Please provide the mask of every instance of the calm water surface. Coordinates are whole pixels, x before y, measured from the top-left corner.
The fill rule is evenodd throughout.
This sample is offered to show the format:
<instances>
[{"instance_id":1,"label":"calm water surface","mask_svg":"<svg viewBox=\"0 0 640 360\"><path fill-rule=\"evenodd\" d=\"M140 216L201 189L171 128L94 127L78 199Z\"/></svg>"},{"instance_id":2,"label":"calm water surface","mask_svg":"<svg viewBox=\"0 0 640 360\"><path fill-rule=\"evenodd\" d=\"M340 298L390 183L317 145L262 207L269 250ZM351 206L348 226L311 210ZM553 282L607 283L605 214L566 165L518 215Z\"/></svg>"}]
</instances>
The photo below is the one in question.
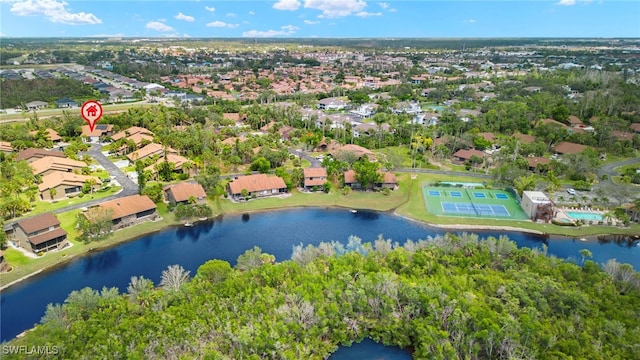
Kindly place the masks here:
<instances>
[{"instance_id":1,"label":"calm water surface","mask_svg":"<svg viewBox=\"0 0 640 360\"><path fill-rule=\"evenodd\" d=\"M162 271L170 265L179 264L194 275L200 265L210 259L222 259L234 264L238 256L254 246L260 246L266 252L276 256L277 261L290 259L293 246L302 243L306 245L335 240L346 243L349 235L356 235L368 242L376 239L380 234L402 244L408 239L417 240L444 233L443 230L433 228L386 213L366 212L351 213L347 210L335 209L296 209L234 216L190 227L176 227L132 241L104 251L77 259L55 269L35 276L0 293L0 335L2 340L8 340L39 322L48 303L62 303L71 291L87 287L98 289L105 287L117 287L124 293L132 275L143 276L159 283ZM635 246L638 242L612 241L606 243L596 240L585 242L563 238L549 238L514 232L484 232L478 232L482 237L507 235L521 247L540 247L547 242L549 254L568 259L580 259L580 249L589 249L593 254L593 260L600 264L614 257L620 262L631 263L636 269L640 269L640 246Z\"/></svg>"}]
</instances>

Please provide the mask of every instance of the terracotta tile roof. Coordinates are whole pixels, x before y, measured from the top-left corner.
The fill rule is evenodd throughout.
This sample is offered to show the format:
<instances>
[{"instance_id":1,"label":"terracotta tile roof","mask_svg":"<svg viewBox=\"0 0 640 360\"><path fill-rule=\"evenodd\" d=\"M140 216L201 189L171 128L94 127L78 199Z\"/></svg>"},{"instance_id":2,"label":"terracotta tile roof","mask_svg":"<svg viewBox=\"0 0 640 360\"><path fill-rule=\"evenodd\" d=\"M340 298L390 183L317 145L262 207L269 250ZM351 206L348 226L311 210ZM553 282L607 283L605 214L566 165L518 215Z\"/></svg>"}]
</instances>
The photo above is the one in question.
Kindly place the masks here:
<instances>
[{"instance_id":1,"label":"terracotta tile roof","mask_svg":"<svg viewBox=\"0 0 640 360\"><path fill-rule=\"evenodd\" d=\"M382 172L383 176L383 180L382 183L385 184L397 184L397 179L394 173L390 172Z\"/></svg>"},{"instance_id":2,"label":"terracotta tile roof","mask_svg":"<svg viewBox=\"0 0 640 360\"><path fill-rule=\"evenodd\" d=\"M470 160L473 155L483 158L485 154L481 151L473 149L465 150L466 149L461 149L452 155L454 156L454 157L466 160Z\"/></svg>"},{"instance_id":3,"label":"terracotta tile roof","mask_svg":"<svg viewBox=\"0 0 640 360\"><path fill-rule=\"evenodd\" d=\"M53 142L62 140L62 137L54 130L50 128L47 128L45 131L47 134L48 141L49 140ZM30 135L34 136L39 132L35 131L33 131L29 132Z\"/></svg>"},{"instance_id":4,"label":"terracotta tile roof","mask_svg":"<svg viewBox=\"0 0 640 360\"><path fill-rule=\"evenodd\" d=\"M135 161L144 159L152 156L157 154L162 155L164 150L162 145L155 143L150 143L144 147L131 153L126 156L131 161ZM167 146L167 152L177 154L177 151Z\"/></svg>"},{"instance_id":5,"label":"terracotta tile roof","mask_svg":"<svg viewBox=\"0 0 640 360\"><path fill-rule=\"evenodd\" d=\"M83 186L87 180L93 179L97 181L95 185L102 185L102 181L98 178L94 176L90 176L80 175L72 173L66 172L56 171L42 177L42 183L38 185L39 192L42 192L60 185L79 186Z\"/></svg>"},{"instance_id":6,"label":"terracotta tile roof","mask_svg":"<svg viewBox=\"0 0 640 360\"><path fill-rule=\"evenodd\" d=\"M355 171L351 169L344 172L344 182L345 184L349 184L356 183L355 172Z\"/></svg>"},{"instance_id":7,"label":"terracotta tile roof","mask_svg":"<svg viewBox=\"0 0 640 360\"><path fill-rule=\"evenodd\" d=\"M167 155L167 162L175 164L174 165L174 170L181 170L184 163L189 162L190 162L190 160L182 156L176 154L170 153L168 154ZM156 164L158 164L164 162L164 158L165 157L161 156L156 163L153 164L145 168L144 170L153 172L154 174L156 171L156 167L155 169Z\"/></svg>"},{"instance_id":8,"label":"terracotta tile roof","mask_svg":"<svg viewBox=\"0 0 640 360\"><path fill-rule=\"evenodd\" d=\"M13 152L13 147L12 149L11 143L2 141L0 141L0 151L5 152Z\"/></svg>"},{"instance_id":9,"label":"terracotta tile roof","mask_svg":"<svg viewBox=\"0 0 640 360\"><path fill-rule=\"evenodd\" d=\"M92 137L99 137L104 136L109 132L113 131L113 125L111 124L100 124L104 126L97 125L92 132L90 129L89 125L84 125L81 127L83 136Z\"/></svg>"},{"instance_id":10,"label":"terracotta tile roof","mask_svg":"<svg viewBox=\"0 0 640 360\"><path fill-rule=\"evenodd\" d=\"M305 168L303 169L303 173L305 178L310 177L327 177L327 172L325 168L319 167L317 168Z\"/></svg>"},{"instance_id":11,"label":"terracotta tile roof","mask_svg":"<svg viewBox=\"0 0 640 360\"><path fill-rule=\"evenodd\" d=\"M206 194L203 188L199 183L188 182L179 183L167 186L164 190L166 193L171 192L176 202L188 201L190 197L193 196L197 199L202 198L206 198Z\"/></svg>"},{"instance_id":12,"label":"terracotta tile roof","mask_svg":"<svg viewBox=\"0 0 640 360\"><path fill-rule=\"evenodd\" d=\"M133 195L131 196L124 197L117 199L111 200L100 204L99 207L113 210L112 218L113 220L146 211L156 209L156 205L147 195Z\"/></svg>"},{"instance_id":13,"label":"terracotta tile roof","mask_svg":"<svg viewBox=\"0 0 640 360\"><path fill-rule=\"evenodd\" d=\"M568 118L568 122L572 125L582 125L583 123L578 117L574 115L570 115Z\"/></svg>"},{"instance_id":14,"label":"terracotta tile roof","mask_svg":"<svg viewBox=\"0 0 640 360\"><path fill-rule=\"evenodd\" d=\"M63 152L57 151L51 151L43 149L37 148L26 148L28 149L21 150L18 154L16 160L28 160L32 158L42 158L46 156L65 158L67 156Z\"/></svg>"},{"instance_id":15,"label":"terracotta tile roof","mask_svg":"<svg viewBox=\"0 0 640 360\"><path fill-rule=\"evenodd\" d=\"M70 171L82 169L88 165L84 162L75 160L63 157L58 157L46 156L35 161L30 164L33 170L34 175L40 174L49 170L64 171L68 172Z\"/></svg>"},{"instance_id":16,"label":"terracotta tile roof","mask_svg":"<svg viewBox=\"0 0 640 360\"><path fill-rule=\"evenodd\" d=\"M47 229L51 227L55 227L60 225L59 221L52 212L48 212L17 222L16 225L20 227L26 234L30 234L39 231Z\"/></svg>"},{"instance_id":17,"label":"terracotta tile roof","mask_svg":"<svg viewBox=\"0 0 640 360\"><path fill-rule=\"evenodd\" d=\"M478 133L478 135L491 142L494 142L495 140L495 134L490 132L486 132L482 133Z\"/></svg>"},{"instance_id":18,"label":"terracotta tile roof","mask_svg":"<svg viewBox=\"0 0 640 360\"><path fill-rule=\"evenodd\" d=\"M525 134L517 133L512 135L512 137L513 137L520 140L522 144L530 144L534 142L535 142L536 138L535 136Z\"/></svg>"},{"instance_id":19,"label":"terracotta tile roof","mask_svg":"<svg viewBox=\"0 0 640 360\"><path fill-rule=\"evenodd\" d=\"M275 189L281 189L286 188L286 184L282 178L275 176L268 176L265 174L256 174L254 175L242 176L234 180L229 183L230 190L233 195L240 194L245 188L249 193Z\"/></svg>"},{"instance_id":20,"label":"terracotta tile roof","mask_svg":"<svg viewBox=\"0 0 640 360\"><path fill-rule=\"evenodd\" d=\"M154 133L149 130L145 128L134 126L133 126L129 128L121 131L111 136L112 139L116 141L122 138L126 137L130 137L134 135L141 134L147 135L153 138L154 134Z\"/></svg>"},{"instance_id":21,"label":"terracotta tile roof","mask_svg":"<svg viewBox=\"0 0 640 360\"><path fill-rule=\"evenodd\" d=\"M561 154L575 154L580 153L585 150L587 146L579 144L577 144L569 142L561 142L557 144L556 144L554 148L554 152Z\"/></svg>"},{"instance_id":22,"label":"terracotta tile roof","mask_svg":"<svg viewBox=\"0 0 640 360\"><path fill-rule=\"evenodd\" d=\"M153 136L143 133L137 133L128 137L127 138L127 139L133 141L136 145L136 147L139 147L142 143L144 141L153 142Z\"/></svg>"},{"instance_id":23,"label":"terracotta tile roof","mask_svg":"<svg viewBox=\"0 0 640 360\"><path fill-rule=\"evenodd\" d=\"M61 228L56 228L56 229L31 237L29 237L29 242L35 245L38 245L45 242L58 238L62 236L66 236L67 234L65 230Z\"/></svg>"}]
</instances>

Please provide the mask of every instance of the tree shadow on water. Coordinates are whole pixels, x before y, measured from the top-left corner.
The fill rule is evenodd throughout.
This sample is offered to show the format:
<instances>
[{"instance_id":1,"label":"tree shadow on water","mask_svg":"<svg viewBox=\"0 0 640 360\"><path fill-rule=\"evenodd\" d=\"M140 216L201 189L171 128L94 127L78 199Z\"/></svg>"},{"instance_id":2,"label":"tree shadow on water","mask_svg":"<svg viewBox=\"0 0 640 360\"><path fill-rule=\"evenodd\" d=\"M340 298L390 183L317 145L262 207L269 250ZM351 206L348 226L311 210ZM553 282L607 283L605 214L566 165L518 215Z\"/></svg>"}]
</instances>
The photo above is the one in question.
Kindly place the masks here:
<instances>
[{"instance_id":1,"label":"tree shadow on water","mask_svg":"<svg viewBox=\"0 0 640 360\"><path fill-rule=\"evenodd\" d=\"M104 272L113 268L119 264L122 261L119 251L115 249L111 250L107 250L94 255L88 257L85 261L84 274L89 274L93 272L100 273Z\"/></svg>"}]
</instances>

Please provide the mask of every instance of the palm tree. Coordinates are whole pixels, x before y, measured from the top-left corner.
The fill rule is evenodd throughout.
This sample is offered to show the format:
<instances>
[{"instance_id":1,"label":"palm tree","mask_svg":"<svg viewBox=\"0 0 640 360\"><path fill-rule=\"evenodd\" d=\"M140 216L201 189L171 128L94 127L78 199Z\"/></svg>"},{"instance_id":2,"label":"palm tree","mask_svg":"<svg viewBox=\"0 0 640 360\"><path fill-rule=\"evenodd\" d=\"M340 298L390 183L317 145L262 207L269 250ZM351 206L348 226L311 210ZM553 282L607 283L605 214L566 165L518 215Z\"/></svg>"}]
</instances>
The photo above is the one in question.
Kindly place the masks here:
<instances>
[{"instance_id":1,"label":"palm tree","mask_svg":"<svg viewBox=\"0 0 640 360\"><path fill-rule=\"evenodd\" d=\"M191 170L194 168L195 164L189 160L182 165L183 173L184 173L190 176L191 174Z\"/></svg>"},{"instance_id":2,"label":"palm tree","mask_svg":"<svg viewBox=\"0 0 640 360\"><path fill-rule=\"evenodd\" d=\"M53 200L54 200L55 195L57 195L57 190L55 188L52 188L50 189L49 190L50 199Z\"/></svg>"}]
</instances>

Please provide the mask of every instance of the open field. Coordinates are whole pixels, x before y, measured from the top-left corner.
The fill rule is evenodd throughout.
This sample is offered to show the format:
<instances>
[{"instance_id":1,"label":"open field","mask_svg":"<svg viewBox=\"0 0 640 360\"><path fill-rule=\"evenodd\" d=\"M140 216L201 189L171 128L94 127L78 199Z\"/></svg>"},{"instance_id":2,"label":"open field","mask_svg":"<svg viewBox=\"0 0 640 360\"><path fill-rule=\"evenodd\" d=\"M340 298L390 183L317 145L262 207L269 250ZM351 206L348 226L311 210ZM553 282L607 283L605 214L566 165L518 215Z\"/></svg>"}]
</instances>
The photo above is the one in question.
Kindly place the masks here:
<instances>
[{"instance_id":1,"label":"open field","mask_svg":"<svg viewBox=\"0 0 640 360\"><path fill-rule=\"evenodd\" d=\"M120 104L113 104L103 105L104 114L112 114L126 111L130 108L143 107L147 108L159 105L155 104L136 102L132 103ZM64 109L44 109L36 112L38 119L43 119L58 116L63 116L65 112L72 114L76 114L80 117L80 108ZM35 113L29 112L18 112L16 113L0 113L0 123L10 123L15 122L28 121L29 119Z\"/></svg>"}]
</instances>

